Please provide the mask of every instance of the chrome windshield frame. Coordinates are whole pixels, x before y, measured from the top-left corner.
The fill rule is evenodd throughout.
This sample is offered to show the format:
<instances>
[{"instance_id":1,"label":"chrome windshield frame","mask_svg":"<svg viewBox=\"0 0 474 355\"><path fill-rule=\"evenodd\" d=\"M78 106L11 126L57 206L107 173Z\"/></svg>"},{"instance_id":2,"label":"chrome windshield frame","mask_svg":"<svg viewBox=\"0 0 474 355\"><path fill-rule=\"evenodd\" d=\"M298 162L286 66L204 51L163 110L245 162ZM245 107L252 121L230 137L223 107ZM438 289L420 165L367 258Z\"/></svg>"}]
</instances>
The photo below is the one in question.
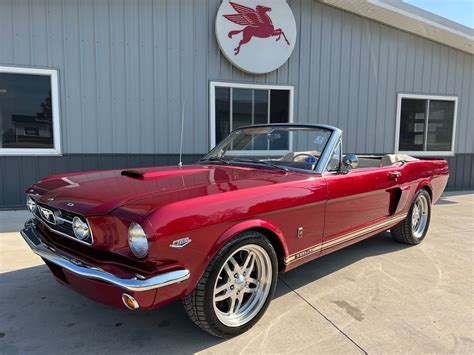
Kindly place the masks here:
<instances>
[{"instance_id":1,"label":"chrome windshield frame","mask_svg":"<svg viewBox=\"0 0 474 355\"><path fill-rule=\"evenodd\" d=\"M271 127L272 128L284 128L288 129L291 128L299 129L303 128L312 129L322 128L331 131L331 134L319 159L314 170L307 170L288 167L288 169L300 172L323 174L326 170L335 149L338 143L342 138L342 130L333 126L322 124L294 124L290 123L286 124L282 123L283 124L267 124L243 126L234 130L205 155L201 160L204 160L214 155L219 146L225 145L232 139L236 132L247 129Z\"/></svg>"}]
</instances>

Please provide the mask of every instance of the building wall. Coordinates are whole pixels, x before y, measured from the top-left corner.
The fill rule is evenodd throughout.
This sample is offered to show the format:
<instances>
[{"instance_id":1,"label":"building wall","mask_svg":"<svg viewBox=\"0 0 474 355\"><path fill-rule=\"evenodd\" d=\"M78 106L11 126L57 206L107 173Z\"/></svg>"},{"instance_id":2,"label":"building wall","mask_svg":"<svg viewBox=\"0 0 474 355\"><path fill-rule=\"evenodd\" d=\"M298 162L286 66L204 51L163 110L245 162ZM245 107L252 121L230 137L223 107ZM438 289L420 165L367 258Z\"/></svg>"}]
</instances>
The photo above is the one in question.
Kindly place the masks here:
<instances>
[{"instance_id":1,"label":"building wall","mask_svg":"<svg viewBox=\"0 0 474 355\"><path fill-rule=\"evenodd\" d=\"M34 66L59 69L63 156L54 158L16 157L0 157L0 180L3 191L0 206L22 203L22 196L12 194L43 175L42 162L58 161L51 172L75 171L85 168L103 168L99 159L97 164L82 165L76 162L113 154L130 155L132 163L142 154L145 160L150 154L164 157L178 152L182 101L186 108L186 125L184 141L184 153L192 155L204 154L209 147L209 80L295 85L295 123L328 123L339 127L345 131L345 151L364 153L386 153L394 151L395 135L396 96L398 92L452 95L459 96L455 151L458 155L449 159L452 163L463 167L462 178L457 175L450 182L452 188L474 187L473 141L474 131L474 64L472 55L310 0L289 0L298 25L298 39L292 56L285 65L273 73L256 76L244 73L233 67L219 51L214 35L214 18L221 0L113 1L89 0L0 0L0 65ZM12 179L12 174L25 177Z\"/></svg>"}]
</instances>

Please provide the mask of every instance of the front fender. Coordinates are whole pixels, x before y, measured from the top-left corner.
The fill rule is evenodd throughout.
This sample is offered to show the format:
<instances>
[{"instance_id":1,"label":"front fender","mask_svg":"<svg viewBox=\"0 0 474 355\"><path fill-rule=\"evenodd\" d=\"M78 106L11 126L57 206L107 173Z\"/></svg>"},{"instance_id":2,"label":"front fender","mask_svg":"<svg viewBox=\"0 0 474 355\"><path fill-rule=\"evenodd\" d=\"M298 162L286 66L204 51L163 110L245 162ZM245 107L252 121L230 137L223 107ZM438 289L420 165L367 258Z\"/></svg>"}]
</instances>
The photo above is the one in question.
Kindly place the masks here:
<instances>
[{"instance_id":1,"label":"front fender","mask_svg":"<svg viewBox=\"0 0 474 355\"><path fill-rule=\"evenodd\" d=\"M288 246L285 239L283 234L279 228L271 222L261 219L251 219L253 220L248 220L237 223L228 228L216 241L211 249L210 254L211 260L219 250L231 239L237 235L248 230L255 229L264 229L270 232L278 240L276 240L279 244L284 255L282 257L284 258L289 255L288 250Z\"/></svg>"}]
</instances>

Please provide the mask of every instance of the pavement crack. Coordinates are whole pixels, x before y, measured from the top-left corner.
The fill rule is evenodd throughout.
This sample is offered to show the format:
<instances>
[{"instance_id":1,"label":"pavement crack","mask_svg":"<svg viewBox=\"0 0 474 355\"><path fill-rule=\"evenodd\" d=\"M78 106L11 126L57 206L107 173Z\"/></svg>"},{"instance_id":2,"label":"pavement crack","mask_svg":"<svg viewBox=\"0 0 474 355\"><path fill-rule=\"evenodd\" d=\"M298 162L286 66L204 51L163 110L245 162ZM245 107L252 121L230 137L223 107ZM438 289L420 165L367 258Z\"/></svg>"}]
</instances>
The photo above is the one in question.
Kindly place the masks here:
<instances>
[{"instance_id":1,"label":"pavement crack","mask_svg":"<svg viewBox=\"0 0 474 355\"><path fill-rule=\"evenodd\" d=\"M283 280L283 279L279 278L279 281L283 283L285 285L300 298L318 313L334 327L345 337L351 342L365 354L369 353L364 349L354 340L325 315L296 291L293 287Z\"/></svg>"}]
</instances>

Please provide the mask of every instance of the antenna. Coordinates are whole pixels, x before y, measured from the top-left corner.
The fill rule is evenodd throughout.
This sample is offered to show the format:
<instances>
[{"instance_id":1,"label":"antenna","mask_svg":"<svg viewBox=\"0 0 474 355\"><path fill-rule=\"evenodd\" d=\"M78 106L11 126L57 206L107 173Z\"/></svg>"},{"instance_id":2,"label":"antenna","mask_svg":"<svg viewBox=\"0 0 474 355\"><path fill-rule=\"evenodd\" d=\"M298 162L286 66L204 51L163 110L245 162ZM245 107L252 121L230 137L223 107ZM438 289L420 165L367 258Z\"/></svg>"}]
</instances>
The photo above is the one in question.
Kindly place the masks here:
<instances>
[{"instance_id":1,"label":"antenna","mask_svg":"<svg viewBox=\"0 0 474 355\"><path fill-rule=\"evenodd\" d=\"M185 107L185 103L183 100L182 107L181 126L180 142L179 157L179 161L178 166L181 167L182 167L183 163L182 162L182 151L183 139L184 123Z\"/></svg>"}]
</instances>

